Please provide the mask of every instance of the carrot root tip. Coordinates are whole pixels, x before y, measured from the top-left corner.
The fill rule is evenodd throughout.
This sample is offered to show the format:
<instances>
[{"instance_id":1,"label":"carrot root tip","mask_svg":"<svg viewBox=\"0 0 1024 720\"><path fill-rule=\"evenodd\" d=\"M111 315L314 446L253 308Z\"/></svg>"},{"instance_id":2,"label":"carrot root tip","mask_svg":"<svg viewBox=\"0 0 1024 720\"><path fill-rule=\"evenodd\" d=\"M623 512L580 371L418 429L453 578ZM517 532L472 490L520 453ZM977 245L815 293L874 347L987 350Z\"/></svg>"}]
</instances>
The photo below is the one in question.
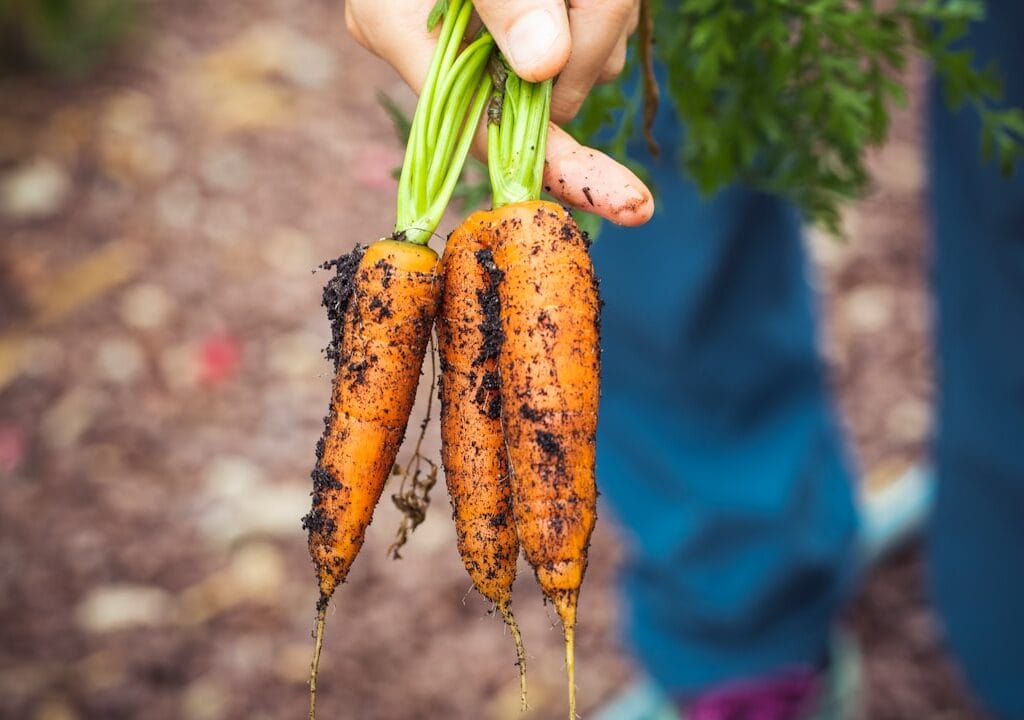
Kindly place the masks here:
<instances>
[{"instance_id":1,"label":"carrot root tip","mask_svg":"<svg viewBox=\"0 0 1024 720\"><path fill-rule=\"evenodd\" d=\"M315 720L316 683L319 666L320 657L322 649L327 603L325 598L321 598L317 605L317 610L316 625L314 633L314 650L311 665L309 685L310 689L310 697L309 720Z\"/></svg>"},{"instance_id":2,"label":"carrot root tip","mask_svg":"<svg viewBox=\"0 0 1024 720\"><path fill-rule=\"evenodd\" d=\"M506 624L512 634L516 649L517 659L516 664L519 670L521 711L524 713L528 711L527 693L526 672L526 659L524 645L520 631L512 613L508 602L506 601L498 606Z\"/></svg>"},{"instance_id":3,"label":"carrot root tip","mask_svg":"<svg viewBox=\"0 0 1024 720\"><path fill-rule=\"evenodd\" d=\"M576 695L575 672L574 647L574 627L567 625L564 630L566 657L566 664L569 699L569 720L576 720Z\"/></svg>"}]
</instances>

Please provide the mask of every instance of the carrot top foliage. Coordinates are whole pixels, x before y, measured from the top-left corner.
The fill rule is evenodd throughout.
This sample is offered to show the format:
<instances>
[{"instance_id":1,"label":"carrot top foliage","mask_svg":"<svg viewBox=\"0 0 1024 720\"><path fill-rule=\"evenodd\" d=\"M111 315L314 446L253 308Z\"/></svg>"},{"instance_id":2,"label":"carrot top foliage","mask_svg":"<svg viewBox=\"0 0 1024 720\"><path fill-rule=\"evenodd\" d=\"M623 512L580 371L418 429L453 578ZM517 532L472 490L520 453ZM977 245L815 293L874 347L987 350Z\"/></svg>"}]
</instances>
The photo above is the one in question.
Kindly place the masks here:
<instances>
[{"instance_id":1,"label":"carrot top foliage","mask_svg":"<svg viewBox=\"0 0 1024 720\"><path fill-rule=\"evenodd\" d=\"M953 108L968 104L981 116L983 159L996 162L1008 174L1024 154L1024 111L1000 106L1001 84L996 66L977 67L971 51L957 46L971 24L985 16L982 0L646 0L647 23L642 23L627 70L617 83L596 87L572 126L577 137L600 145L615 158L626 158L645 104L645 83L634 82L638 76L651 78L650 66L642 68L645 51L667 70L663 87L686 129L679 141L682 167L707 194L737 179L793 200L807 218L839 233L841 203L861 195L869 182L864 150L883 143L889 130L890 106L907 102L900 74L914 52L930 60Z\"/></svg>"},{"instance_id":2,"label":"carrot top foliage","mask_svg":"<svg viewBox=\"0 0 1024 720\"><path fill-rule=\"evenodd\" d=\"M471 0L441 0L431 13L428 22L429 30L441 24L438 41L410 127L404 162L399 181L394 238L425 245L438 225L458 182L477 123L490 94L491 78L485 69L495 43L486 31L460 50L473 10Z\"/></svg>"},{"instance_id":3,"label":"carrot top foliage","mask_svg":"<svg viewBox=\"0 0 1024 720\"><path fill-rule=\"evenodd\" d=\"M490 65L494 91L488 107L488 168L495 207L540 198L552 89L552 80L535 83L522 80L508 66L502 57L495 55Z\"/></svg>"}]
</instances>

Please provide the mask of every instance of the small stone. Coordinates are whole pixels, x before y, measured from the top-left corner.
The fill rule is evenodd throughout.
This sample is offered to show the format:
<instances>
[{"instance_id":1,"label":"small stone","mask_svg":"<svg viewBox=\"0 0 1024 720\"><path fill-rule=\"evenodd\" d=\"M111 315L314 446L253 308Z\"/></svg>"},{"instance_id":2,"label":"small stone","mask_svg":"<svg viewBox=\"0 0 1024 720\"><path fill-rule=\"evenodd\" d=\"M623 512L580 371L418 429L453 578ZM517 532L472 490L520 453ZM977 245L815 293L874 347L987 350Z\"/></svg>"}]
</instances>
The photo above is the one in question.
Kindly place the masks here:
<instances>
[{"instance_id":1,"label":"small stone","mask_svg":"<svg viewBox=\"0 0 1024 720\"><path fill-rule=\"evenodd\" d=\"M157 587L126 584L101 586L91 591L74 609L77 624L84 631L97 634L108 633L138 628L162 626L174 622L176 615L173 598L165 591Z\"/></svg>"},{"instance_id":2,"label":"small stone","mask_svg":"<svg viewBox=\"0 0 1024 720\"><path fill-rule=\"evenodd\" d=\"M71 181L65 169L50 159L40 158L13 170L0 179L0 212L15 221L37 220L52 216L58 212L64 204L71 190Z\"/></svg>"},{"instance_id":3,"label":"small stone","mask_svg":"<svg viewBox=\"0 0 1024 720\"><path fill-rule=\"evenodd\" d=\"M96 361L96 368L102 378L118 384L127 384L139 377L144 367L144 355L138 344L129 338L117 337L103 340L97 348Z\"/></svg>"},{"instance_id":4,"label":"small stone","mask_svg":"<svg viewBox=\"0 0 1024 720\"><path fill-rule=\"evenodd\" d=\"M250 184L250 172L248 160L244 154L235 148L225 147L214 150L208 155L202 165L202 175L204 180L210 188L228 193L234 193L243 190Z\"/></svg>"},{"instance_id":5,"label":"small stone","mask_svg":"<svg viewBox=\"0 0 1024 720\"><path fill-rule=\"evenodd\" d=\"M205 484L208 491L218 495L229 496L244 495L252 487L264 482L263 472L257 465L244 457L233 455L223 455L214 458L206 467L204 471Z\"/></svg>"},{"instance_id":6,"label":"small stone","mask_svg":"<svg viewBox=\"0 0 1024 720\"><path fill-rule=\"evenodd\" d=\"M195 182L186 178L179 178L165 185L159 192L156 198L156 215L164 227L170 230L183 232L192 229L201 209L201 195Z\"/></svg>"},{"instance_id":7,"label":"small stone","mask_svg":"<svg viewBox=\"0 0 1024 720\"><path fill-rule=\"evenodd\" d=\"M855 330L867 333L879 331L886 327L892 319L895 304L892 290L885 286L879 285L859 287L850 293L845 302L845 315L850 324Z\"/></svg>"},{"instance_id":8,"label":"small stone","mask_svg":"<svg viewBox=\"0 0 1024 720\"><path fill-rule=\"evenodd\" d=\"M267 599L278 591L284 583L286 575L284 561L280 551L268 542L253 542L245 545L235 553L229 568L232 581L232 586L237 594L248 599Z\"/></svg>"},{"instance_id":9,"label":"small stone","mask_svg":"<svg viewBox=\"0 0 1024 720\"><path fill-rule=\"evenodd\" d=\"M211 678L200 678L189 685L184 691L181 701L181 711L183 720L220 720L227 717L230 707L230 693L228 689L216 680Z\"/></svg>"},{"instance_id":10,"label":"small stone","mask_svg":"<svg viewBox=\"0 0 1024 720\"><path fill-rule=\"evenodd\" d=\"M196 506L196 521L201 532L214 544L230 544L244 537L265 535L286 537L295 534L301 516L309 510L309 490L304 483L272 483L266 480L261 469L247 458L228 455L218 457L209 463L204 472L204 487Z\"/></svg>"},{"instance_id":11,"label":"small stone","mask_svg":"<svg viewBox=\"0 0 1024 720\"><path fill-rule=\"evenodd\" d=\"M275 230L260 247L262 257L268 266L283 274L297 277L308 274L316 268L317 264L310 239L295 228L283 227Z\"/></svg>"},{"instance_id":12,"label":"small stone","mask_svg":"<svg viewBox=\"0 0 1024 720\"><path fill-rule=\"evenodd\" d=\"M139 283L127 289L122 296L119 308L121 318L126 325L137 330L152 330L162 327L168 320L175 307L175 303L172 297L159 285L151 283Z\"/></svg>"}]
</instances>

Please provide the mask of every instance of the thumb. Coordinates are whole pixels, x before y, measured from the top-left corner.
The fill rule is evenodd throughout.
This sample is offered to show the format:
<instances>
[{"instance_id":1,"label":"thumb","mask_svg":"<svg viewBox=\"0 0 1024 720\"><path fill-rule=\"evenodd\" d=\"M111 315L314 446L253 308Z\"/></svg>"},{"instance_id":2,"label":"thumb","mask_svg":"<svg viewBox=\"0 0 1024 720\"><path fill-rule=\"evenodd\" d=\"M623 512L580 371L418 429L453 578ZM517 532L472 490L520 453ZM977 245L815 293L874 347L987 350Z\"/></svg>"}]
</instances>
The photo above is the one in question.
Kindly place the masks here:
<instances>
[{"instance_id":1,"label":"thumb","mask_svg":"<svg viewBox=\"0 0 1024 720\"><path fill-rule=\"evenodd\" d=\"M571 47L568 17L564 0L524 0L517 2L506 0L475 0L474 5L481 19L492 34L498 46L516 73L527 81L538 82L552 77L560 72L568 60Z\"/></svg>"}]
</instances>

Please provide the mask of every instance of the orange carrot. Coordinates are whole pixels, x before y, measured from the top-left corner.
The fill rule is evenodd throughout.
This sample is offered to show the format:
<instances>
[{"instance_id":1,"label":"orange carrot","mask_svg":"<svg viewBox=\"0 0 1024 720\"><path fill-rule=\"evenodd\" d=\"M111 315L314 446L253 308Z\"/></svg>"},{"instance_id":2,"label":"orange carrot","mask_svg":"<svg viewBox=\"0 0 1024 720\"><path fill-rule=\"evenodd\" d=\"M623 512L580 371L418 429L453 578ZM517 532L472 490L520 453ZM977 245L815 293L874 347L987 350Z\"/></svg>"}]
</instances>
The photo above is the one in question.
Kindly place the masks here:
<instances>
[{"instance_id":1,"label":"orange carrot","mask_svg":"<svg viewBox=\"0 0 1024 720\"><path fill-rule=\"evenodd\" d=\"M478 219L487 213L473 214L450 235L440 264L444 287L437 323L441 373L441 421L442 459L456 527L458 549L476 589L501 612L515 640L520 676L522 707L526 710L525 657L520 632L509 607L519 548L512 511L512 495L500 416L497 363L500 334L497 297L489 268L494 269L489 250L480 241Z\"/></svg>"},{"instance_id":2,"label":"orange carrot","mask_svg":"<svg viewBox=\"0 0 1024 720\"><path fill-rule=\"evenodd\" d=\"M490 37L479 37L462 47L473 9L470 0L444 0L429 14L428 31L441 21L438 40L412 123L397 194L395 231L389 240L374 242L361 256L351 255L336 262L339 273L324 292L336 334L331 347L336 373L325 433L317 446L317 463L313 473L313 510L303 519L319 583L314 652L310 675L310 719L315 717L315 688L327 606L338 585L344 581L359 549L404 435L440 295L436 253L427 246L450 199L465 160L478 120L490 95L491 79L484 69L494 43Z\"/></svg>"},{"instance_id":3,"label":"orange carrot","mask_svg":"<svg viewBox=\"0 0 1024 720\"><path fill-rule=\"evenodd\" d=\"M320 594L317 606L316 646L311 672L311 719L314 711L316 670L319 659L326 608L338 585L344 581L364 539L365 533L403 439L440 294L440 282L436 274L437 254L427 246L391 240L382 240L339 261L339 274L325 291L325 302L334 316L335 336L331 349L336 371L329 415L325 419L325 433L317 445L317 464L312 474L314 485L312 510L302 521L309 534L309 547L317 572Z\"/></svg>"},{"instance_id":4,"label":"orange carrot","mask_svg":"<svg viewBox=\"0 0 1024 720\"><path fill-rule=\"evenodd\" d=\"M550 114L552 80L534 83L521 80L499 56L490 65L495 88L488 108L488 169L495 208L484 219L497 272L502 342L498 357L502 422L512 477L513 505L519 541L544 594L554 605L563 624L569 692L569 719L574 720L576 700L574 642L579 592L587 562L587 549L596 518L595 445L599 375L598 319L600 310L596 279L588 252L587 241L568 212L556 204L540 201Z\"/></svg>"},{"instance_id":5,"label":"orange carrot","mask_svg":"<svg viewBox=\"0 0 1024 720\"><path fill-rule=\"evenodd\" d=\"M429 247L391 240L380 240L366 249L353 272L351 296L345 299L335 358L336 373L332 399L324 435L317 449L318 463L313 473L314 485L313 508L304 520L320 585L320 604L325 604L345 577L363 541L365 530L395 460L415 398L415 391L440 293L440 283L435 272L438 256Z\"/></svg>"},{"instance_id":6,"label":"orange carrot","mask_svg":"<svg viewBox=\"0 0 1024 720\"><path fill-rule=\"evenodd\" d=\"M494 263L501 274L498 291L503 339L498 358L503 427L512 475L515 519L519 540L545 595L553 602L564 627L570 698L570 717L575 717L574 641L578 596L587 562L587 549L596 518L595 451L599 374L598 299L597 284L585 239L565 209L548 202L530 201L507 205L491 212Z\"/></svg>"}]
</instances>

